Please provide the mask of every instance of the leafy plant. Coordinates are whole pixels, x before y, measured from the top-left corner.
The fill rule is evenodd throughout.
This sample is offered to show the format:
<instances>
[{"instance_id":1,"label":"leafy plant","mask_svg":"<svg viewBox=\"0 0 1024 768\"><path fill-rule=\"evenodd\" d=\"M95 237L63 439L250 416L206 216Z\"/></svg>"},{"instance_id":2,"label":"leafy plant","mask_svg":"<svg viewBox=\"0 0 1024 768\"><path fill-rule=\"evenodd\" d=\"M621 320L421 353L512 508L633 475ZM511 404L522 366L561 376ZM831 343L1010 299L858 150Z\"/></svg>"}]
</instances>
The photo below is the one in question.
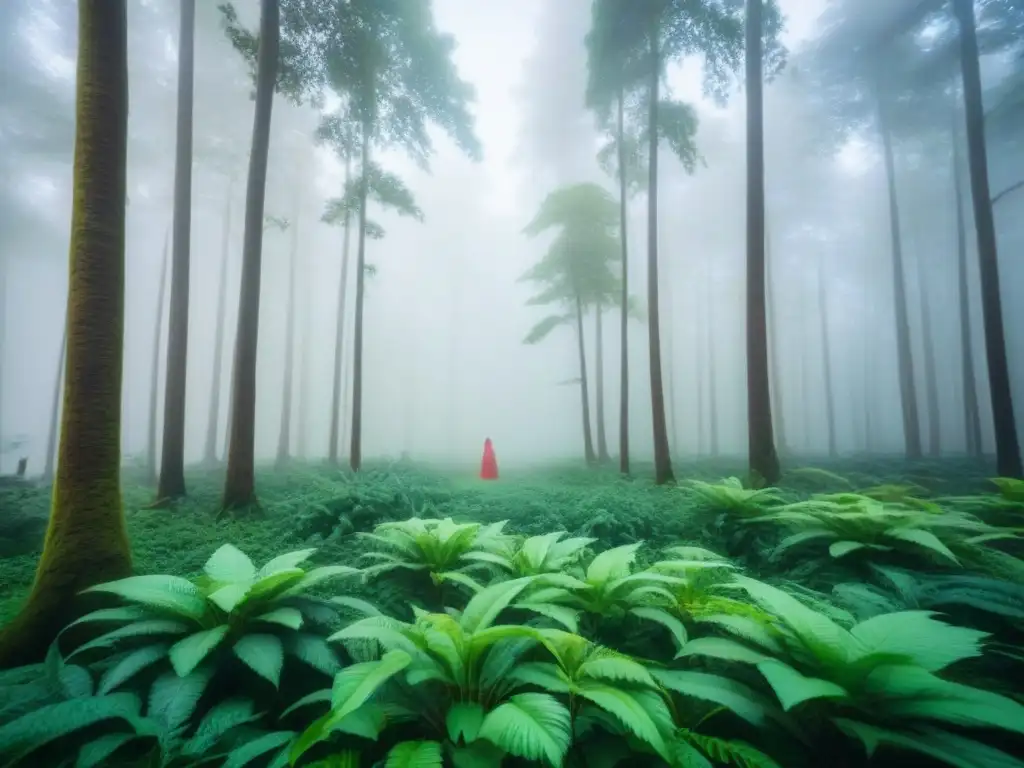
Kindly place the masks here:
<instances>
[{"instance_id":1,"label":"leafy plant","mask_svg":"<svg viewBox=\"0 0 1024 768\"><path fill-rule=\"evenodd\" d=\"M755 553L761 548L756 540L756 532L744 526L747 521L759 519L773 510L784 501L781 491L776 487L745 488L738 478L729 477L716 484L694 479L687 482L686 486L697 502L696 511L706 534L724 544L724 549L730 557Z\"/></svg>"},{"instance_id":2,"label":"leafy plant","mask_svg":"<svg viewBox=\"0 0 1024 768\"><path fill-rule=\"evenodd\" d=\"M736 577L739 584L775 619L765 633L742 633L739 640L709 637L692 640L683 650L682 656L699 656L755 665L784 709L809 727L817 718L863 744L869 755L881 744L925 754L954 766L983 765L996 754L1008 767L1020 762L958 732L959 727L993 728L1024 734L1024 705L986 690L944 679L937 674L959 661L981 656L985 632L944 624L927 611L907 611L877 615L847 630L779 589L746 577ZM943 750L935 750L936 739L944 744Z\"/></svg>"}]
</instances>

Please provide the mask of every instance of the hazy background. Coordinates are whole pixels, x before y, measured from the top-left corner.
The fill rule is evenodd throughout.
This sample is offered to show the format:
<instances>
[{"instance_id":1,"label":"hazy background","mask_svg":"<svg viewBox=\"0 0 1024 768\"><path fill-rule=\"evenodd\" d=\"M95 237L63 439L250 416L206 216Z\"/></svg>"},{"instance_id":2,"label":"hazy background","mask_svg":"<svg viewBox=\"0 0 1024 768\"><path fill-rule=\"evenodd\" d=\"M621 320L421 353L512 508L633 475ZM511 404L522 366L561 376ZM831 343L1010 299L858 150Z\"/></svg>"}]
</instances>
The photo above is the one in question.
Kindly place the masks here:
<instances>
[{"instance_id":1,"label":"hazy background","mask_svg":"<svg viewBox=\"0 0 1024 768\"><path fill-rule=\"evenodd\" d=\"M379 160L406 179L425 215L424 223L371 213L388 230L386 240L368 243L367 259L379 272L367 281L365 325L364 454L371 456L409 452L413 458L476 461L485 436L494 438L499 460L518 461L581 456L578 390L558 383L577 375L573 332L561 329L538 347L520 343L544 310L523 306L530 287L515 283L546 246L519 234L545 195L560 184L594 180L616 189L594 160L601 141L583 104L590 0L433 0L437 25L457 38L456 66L478 91L474 110L485 157L474 165L440 134L429 175L401 156L384 153ZM876 136L869 132L834 154L819 152L822 118L793 66L766 90L766 152L773 311L779 326L783 414L792 446L808 452L825 450L816 270L824 268L841 450L852 450L863 442L864 398L871 397L878 452L902 448L893 330L887 200ZM42 471L66 294L76 19L75 0L4 0L0 5L0 129L3 196L0 200L0 254L6 263L6 311L3 317L2 438L28 441L4 457L3 471L28 454L30 472ZM675 94L697 105L702 120L698 143L707 164L690 177L668 152L662 158L660 211L664 349L674 456L696 451L698 380L709 372L700 336L712 322L722 451L746 451L744 344L744 106L739 93L722 109L701 97L699 60L673 68L669 81ZM131 99L123 452L140 455L146 444L151 358L162 251L171 216L178 5L167 0L129 0ZM208 409L226 178L221 168L238 168L232 215L227 342L233 341L240 265L244 181L253 110L246 66L221 34L213 0L198 0L195 132L186 462L201 458ZM325 200L341 193L343 172L332 155L311 142L318 114L277 99L274 108L266 213L298 221L300 243L299 365L309 364L308 415L307 456L326 455L342 233L320 222ZM962 444L955 240L949 144L896 146L916 365L921 359L920 273L928 283L946 444L954 451ZM273 456L280 417L290 232L266 232L258 373L257 458ZM1024 287L1022 195L996 208L1011 367L1018 404L1024 396ZM652 453L646 327L631 324L632 446L640 459ZM783 39L794 57L813 35L825 0L779 0L788 21ZM606 415L611 445L617 442L618 320L609 313L605 341ZM646 296L645 197L632 201L631 281L634 292ZM973 235L969 220L978 380L986 445L991 441ZM994 193L1024 175L1020 152L1010 144L990 144ZM238 9L255 26L257 2L245 0ZM222 382L226 401L232 353L226 350ZM987 81L999 78L999 62L985 61Z\"/></svg>"}]
</instances>

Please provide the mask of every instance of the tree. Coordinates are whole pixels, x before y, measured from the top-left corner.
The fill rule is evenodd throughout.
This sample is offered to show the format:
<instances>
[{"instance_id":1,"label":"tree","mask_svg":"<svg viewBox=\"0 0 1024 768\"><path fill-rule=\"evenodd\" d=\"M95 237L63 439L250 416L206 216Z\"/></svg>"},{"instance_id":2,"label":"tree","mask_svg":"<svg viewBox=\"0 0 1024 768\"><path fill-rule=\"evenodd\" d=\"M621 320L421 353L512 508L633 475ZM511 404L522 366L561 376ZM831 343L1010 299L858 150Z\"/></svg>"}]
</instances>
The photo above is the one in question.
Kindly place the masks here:
<instances>
[{"instance_id":1,"label":"tree","mask_svg":"<svg viewBox=\"0 0 1024 768\"><path fill-rule=\"evenodd\" d=\"M63 383L67 341L67 331L65 323L65 329L63 333L58 360L51 407L51 416L48 431L45 463L42 478L44 482L52 482L54 478L55 465L59 432L60 398Z\"/></svg>"},{"instance_id":2,"label":"tree","mask_svg":"<svg viewBox=\"0 0 1024 768\"><path fill-rule=\"evenodd\" d=\"M41 661L52 641L78 611L80 591L94 584L125 577L131 573L131 559L120 492L120 425L124 319L125 221L128 101L126 0L90 0L79 5L76 99L76 127L67 319L67 353L58 465L46 537L30 595L18 615L0 633L0 669Z\"/></svg>"},{"instance_id":3,"label":"tree","mask_svg":"<svg viewBox=\"0 0 1024 768\"><path fill-rule=\"evenodd\" d=\"M970 186L973 203L983 298L983 316L997 455L997 470L1000 476L1018 478L1024 477L1013 404L1003 323L996 237L990 190L980 74L979 54L974 7L970 0L952 0L960 28L960 57L962 72Z\"/></svg>"},{"instance_id":4,"label":"tree","mask_svg":"<svg viewBox=\"0 0 1024 768\"><path fill-rule=\"evenodd\" d=\"M293 399L295 336L296 306L296 283L299 253L299 216L301 212L301 195L297 192L295 196L294 218L291 223L291 245L288 258L288 295L286 313L285 357L283 374L282 407L276 461L278 468L284 467L290 459L291 427L291 418ZM298 175L297 188L301 189L303 180L301 170Z\"/></svg>"},{"instance_id":5,"label":"tree","mask_svg":"<svg viewBox=\"0 0 1024 768\"><path fill-rule=\"evenodd\" d=\"M193 103L196 0L181 0L178 58L178 80L173 229L173 247L164 410L163 436L160 475L157 493L158 501L174 499L185 495L184 456L188 334L191 218L192 199Z\"/></svg>"},{"instance_id":6,"label":"tree","mask_svg":"<svg viewBox=\"0 0 1024 768\"><path fill-rule=\"evenodd\" d=\"M272 107L277 74L280 34L280 12L278 0L261 0L260 31L258 41L255 108L246 196L246 206L243 236L242 273L232 381L232 416L229 420L227 467L222 503L225 508L249 506L255 502L254 451L256 394L256 357L258 336L264 208ZM234 19L226 12L229 35L238 30L230 24Z\"/></svg>"},{"instance_id":7,"label":"tree","mask_svg":"<svg viewBox=\"0 0 1024 768\"><path fill-rule=\"evenodd\" d=\"M154 321L154 336L152 348L148 422L148 438L146 458L148 479L154 483L158 482L156 467L157 447L159 388L159 368L163 336L163 329L167 296L167 278L171 263L170 238L172 233L168 232L165 239L158 290L157 311Z\"/></svg>"},{"instance_id":8,"label":"tree","mask_svg":"<svg viewBox=\"0 0 1024 768\"><path fill-rule=\"evenodd\" d=\"M215 465L218 461L218 439L220 414L221 380L227 305L228 272L230 245L233 177L229 177L225 194L225 204L222 227L221 261L219 275L216 323L214 337L214 355L212 367L210 403L204 447L203 462L208 465Z\"/></svg>"},{"instance_id":9,"label":"tree","mask_svg":"<svg viewBox=\"0 0 1024 768\"><path fill-rule=\"evenodd\" d=\"M576 329L585 460L590 465L600 457L594 448L590 416L589 389L585 347L584 316L587 309L593 306L599 319L602 307L619 292L610 265L620 257L618 234L619 210L611 196L598 185L586 183L563 187L552 192L545 198L534 218L522 231L532 238L553 229L558 233L544 256L520 279L540 286L540 292L528 301L528 305L557 307L556 312L537 323L524 339L524 343L534 344L543 340L557 327L571 323Z\"/></svg>"}]
</instances>

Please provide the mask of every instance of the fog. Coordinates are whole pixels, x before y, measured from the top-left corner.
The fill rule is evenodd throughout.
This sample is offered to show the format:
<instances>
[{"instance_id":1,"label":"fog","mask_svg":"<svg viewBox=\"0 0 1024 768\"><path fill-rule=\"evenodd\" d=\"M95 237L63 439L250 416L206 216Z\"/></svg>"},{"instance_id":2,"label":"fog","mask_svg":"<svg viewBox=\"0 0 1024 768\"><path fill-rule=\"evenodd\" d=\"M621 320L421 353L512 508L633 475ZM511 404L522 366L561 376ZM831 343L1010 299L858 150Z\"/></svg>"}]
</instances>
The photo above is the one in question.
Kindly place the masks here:
<instances>
[{"instance_id":1,"label":"fog","mask_svg":"<svg viewBox=\"0 0 1024 768\"><path fill-rule=\"evenodd\" d=\"M575 336L564 327L536 346L522 341L544 310L525 305L531 290L517 279L544 253L546 242L521 234L545 196L557 186L590 180L618 190L595 160L602 139L584 103L589 0L433 0L436 25L457 38L457 69L477 90L473 110L485 157L475 164L438 131L429 171L395 150L377 154L381 165L403 177L424 213L423 223L372 209L387 237L368 242L364 350L363 454L461 463L477 461L485 437L493 438L500 460L519 463L581 457L579 389L564 382L578 376ZM765 90L767 213L777 412L788 449L807 455L827 451L821 327L828 327L839 451L899 452L903 445L895 351L889 209L878 133L870 121L836 142L807 70L826 0L781 0L790 63ZM0 21L8 42L0 56L1 252L4 296L0 409L3 472L27 455L30 474L42 471L60 350L67 281L77 4L69 0L4 0ZM746 452L744 102L737 88L725 106L703 96L700 60L674 63L667 78L671 93L698 108L700 165L691 176L666 149L660 157L660 260L666 393L674 458L706 452L704 417L713 387L721 453ZM345 170L331 152L313 141L319 113L277 97L274 104L266 212L290 221L291 229L265 231L258 363L257 460L274 457L282 409L289 249L298 236L299 297L292 451L312 460L327 455L343 231L320 221L326 201L341 194ZM214 3L198 0L196 47L193 195L185 461L201 460L210 405L220 258L231 175L227 319L220 402L228 402L241 259L245 177L254 114L248 68L222 33ZM163 252L171 219L175 147L177 4L159 0L129 0L130 143L122 451L128 461L146 452L154 335ZM943 452L962 453L964 440L957 291L957 241L948 122L939 116L898 132L895 149L913 350L923 430L930 429L926 401L925 330L933 337ZM1023 193L1000 200L996 212L1011 377L1018 403L1024 395ZM631 441L637 459L653 454L646 326L630 323ZM985 446L992 442L973 223L967 200L975 363ZM610 444L618 445L619 347L617 314L608 312L604 344L605 414ZM646 296L646 195L630 201L630 279L632 292ZM989 142L993 194L1024 178L1024 157L1011 138L994 136ZM996 87L1006 63L991 56L982 62L986 85ZM255 29L258 2L237 3L243 21ZM352 319L347 321L345 376L350 376ZM594 363L593 318L586 319L589 362ZM223 452L227 405L220 409L219 452ZM826 316L819 305L819 270Z\"/></svg>"}]
</instances>

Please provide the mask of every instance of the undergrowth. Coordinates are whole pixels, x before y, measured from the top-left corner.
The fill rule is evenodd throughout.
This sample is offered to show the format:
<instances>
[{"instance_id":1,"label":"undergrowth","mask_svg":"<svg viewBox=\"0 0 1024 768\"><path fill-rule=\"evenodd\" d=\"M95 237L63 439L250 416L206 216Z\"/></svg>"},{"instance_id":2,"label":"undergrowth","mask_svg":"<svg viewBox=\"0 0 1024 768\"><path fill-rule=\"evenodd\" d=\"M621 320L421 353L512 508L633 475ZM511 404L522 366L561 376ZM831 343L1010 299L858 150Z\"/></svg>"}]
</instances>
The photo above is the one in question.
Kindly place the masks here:
<instances>
[{"instance_id":1,"label":"undergrowth","mask_svg":"<svg viewBox=\"0 0 1024 768\"><path fill-rule=\"evenodd\" d=\"M962 768L1024 768L1024 635L1024 566L1022 555L1024 484L987 481L971 468L931 474L924 465L895 478L825 466L792 472L778 491L749 488L725 464L699 467L676 487L662 488L601 473L506 475L497 483L453 479L410 466L378 466L357 476L311 466L263 479L260 517L215 519L218 479L211 474L192 477L189 500L170 510L145 510L149 491L132 485L125 498L138 576L93 588L108 604L68 626L40 665L0 673L0 766L385 766L672 766L677 768L950 765ZM8 613L31 581L34 554L0 560L0 581L15 587Z\"/></svg>"}]
</instances>

